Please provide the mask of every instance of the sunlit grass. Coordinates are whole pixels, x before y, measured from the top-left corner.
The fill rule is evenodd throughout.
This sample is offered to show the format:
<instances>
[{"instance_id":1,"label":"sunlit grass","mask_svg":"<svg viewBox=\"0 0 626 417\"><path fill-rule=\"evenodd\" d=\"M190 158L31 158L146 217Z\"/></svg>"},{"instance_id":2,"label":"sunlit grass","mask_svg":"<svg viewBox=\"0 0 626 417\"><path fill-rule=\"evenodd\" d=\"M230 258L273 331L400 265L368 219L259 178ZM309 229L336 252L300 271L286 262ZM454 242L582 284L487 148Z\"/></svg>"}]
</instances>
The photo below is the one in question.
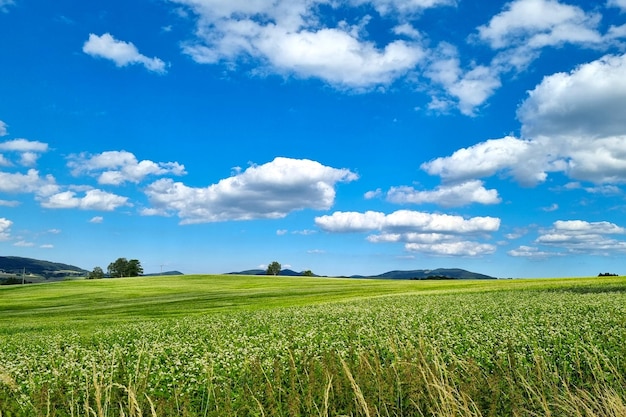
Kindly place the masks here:
<instances>
[{"instance_id":1,"label":"sunlit grass","mask_svg":"<svg viewBox=\"0 0 626 417\"><path fill-rule=\"evenodd\" d=\"M504 415L601 416L626 416L626 278L482 281L399 281L213 276L189 276L58 283L0 290L0 415L111 416L226 416L230 415L303 416L395 416L412 415L500 416Z\"/></svg>"}]
</instances>

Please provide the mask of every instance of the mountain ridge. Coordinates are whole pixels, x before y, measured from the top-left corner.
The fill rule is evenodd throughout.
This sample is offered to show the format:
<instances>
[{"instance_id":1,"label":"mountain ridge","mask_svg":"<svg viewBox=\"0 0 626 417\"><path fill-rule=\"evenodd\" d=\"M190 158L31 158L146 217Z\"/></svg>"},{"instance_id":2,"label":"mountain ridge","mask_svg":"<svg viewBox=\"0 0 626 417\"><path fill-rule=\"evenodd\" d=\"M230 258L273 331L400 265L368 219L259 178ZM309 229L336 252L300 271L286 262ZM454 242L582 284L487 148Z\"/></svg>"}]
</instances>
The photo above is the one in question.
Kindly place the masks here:
<instances>
[{"instance_id":1,"label":"mountain ridge","mask_svg":"<svg viewBox=\"0 0 626 417\"><path fill-rule=\"evenodd\" d=\"M24 273L30 275L37 275L45 277L46 279L60 276L77 275L85 275L89 272L82 268L68 264L15 256L0 256L0 271L6 274L11 274L20 275Z\"/></svg>"},{"instance_id":2,"label":"mountain ridge","mask_svg":"<svg viewBox=\"0 0 626 417\"><path fill-rule=\"evenodd\" d=\"M483 274L474 272L458 268L438 268L431 270L427 269L415 270L398 270L388 271L381 274L373 275L361 275L341 276L347 278L394 279L403 279L407 280L412 279L416 280L427 279L496 279L498 278ZM243 271L226 273L226 275L267 275L266 270L260 269L252 269ZM280 270L279 276L303 276L303 272L297 272L290 269ZM314 274L312 276L320 276Z\"/></svg>"}]
</instances>

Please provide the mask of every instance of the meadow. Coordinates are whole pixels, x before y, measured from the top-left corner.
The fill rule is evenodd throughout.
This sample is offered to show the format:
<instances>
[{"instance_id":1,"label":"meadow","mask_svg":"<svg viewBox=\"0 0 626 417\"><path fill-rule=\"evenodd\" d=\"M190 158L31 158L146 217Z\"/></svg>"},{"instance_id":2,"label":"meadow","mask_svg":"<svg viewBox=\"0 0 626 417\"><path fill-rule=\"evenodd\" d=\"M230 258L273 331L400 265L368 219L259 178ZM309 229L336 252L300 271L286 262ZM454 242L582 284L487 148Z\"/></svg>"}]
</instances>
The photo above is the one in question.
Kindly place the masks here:
<instances>
[{"instance_id":1,"label":"meadow","mask_svg":"<svg viewBox=\"0 0 626 417\"><path fill-rule=\"evenodd\" d=\"M401 281L307 278L221 276L180 276L68 282L0 288L0 416L474 416L626 416L626 277L561 279L477 281Z\"/></svg>"}]
</instances>

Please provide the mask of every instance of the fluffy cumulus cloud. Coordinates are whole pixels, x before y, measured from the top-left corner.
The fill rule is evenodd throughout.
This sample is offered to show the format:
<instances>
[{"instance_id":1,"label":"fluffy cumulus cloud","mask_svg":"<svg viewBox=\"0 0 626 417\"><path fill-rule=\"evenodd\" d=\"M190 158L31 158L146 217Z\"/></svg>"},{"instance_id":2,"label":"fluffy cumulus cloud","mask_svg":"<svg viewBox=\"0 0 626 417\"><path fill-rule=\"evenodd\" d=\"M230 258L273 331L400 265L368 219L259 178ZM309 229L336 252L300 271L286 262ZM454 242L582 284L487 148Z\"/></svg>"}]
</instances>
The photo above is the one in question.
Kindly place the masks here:
<instances>
[{"instance_id":1,"label":"fluffy cumulus cloud","mask_svg":"<svg viewBox=\"0 0 626 417\"><path fill-rule=\"evenodd\" d=\"M574 253L604 255L626 252L626 241L623 240L623 236L626 235L626 229L613 223L607 222L590 222L579 220L571 220L567 221L558 221L554 222L553 227L542 231L540 235L534 243L564 250L568 253Z\"/></svg>"},{"instance_id":2,"label":"fluffy cumulus cloud","mask_svg":"<svg viewBox=\"0 0 626 417\"><path fill-rule=\"evenodd\" d=\"M394 203L404 204L407 203L417 204L432 203L440 205L444 207L454 207L463 206L474 203L485 204L496 204L502 202L496 189L487 190L484 186L484 182L477 180L471 180L455 184L448 184L442 185L433 190L425 191L406 186L392 187L387 194L387 200Z\"/></svg>"},{"instance_id":3,"label":"fluffy cumulus cloud","mask_svg":"<svg viewBox=\"0 0 626 417\"><path fill-rule=\"evenodd\" d=\"M42 177L36 169L30 169L26 174L20 173L12 173L0 172L0 192L16 194L19 193L33 193L39 196L45 196L57 193L60 187L56 184L56 180L50 175Z\"/></svg>"},{"instance_id":4,"label":"fluffy cumulus cloud","mask_svg":"<svg viewBox=\"0 0 626 417\"><path fill-rule=\"evenodd\" d=\"M0 241L4 241L9 239L10 237L10 229L13 223L12 221L5 218L0 218Z\"/></svg>"},{"instance_id":5,"label":"fluffy cumulus cloud","mask_svg":"<svg viewBox=\"0 0 626 417\"><path fill-rule=\"evenodd\" d=\"M444 42L429 53L428 62L422 75L444 88L445 96L435 96L429 105L430 109L436 111L446 111L451 107L458 107L462 114L471 116L475 114L476 108L483 104L501 85L500 74L495 68L483 65L476 65L467 69L463 69L457 48Z\"/></svg>"},{"instance_id":6,"label":"fluffy cumulus cloud","mask_svg":"<svg viewBox=\"0 0 626 417\"><path fill-rule=\"evenodd\" d=\"M26 166L34 166L41 154L48 151L48 144L37 141L32 141L25 139L17 139L0 143L0 152L6 152L18 154L18 158L17 162L21 165ZM0 155L0 165L8 166L13 164L4 155ZM0 137L3 128L6 134L6 128L0 123Z\"/></svg>"},{"instance_id":7,"label":"fluffy cumulus cloud","mask_svg":"<svg viewBox=\"0 0 626 417\"><path fill-rule=\"evenodd\" d=\"M502 12L492 18L489 23L478 28L478 36L496 50L513 46L522 46L526 48L537 49L549 46L557 46L567 43L585 43L594 44L602 42L602 36L597 30L601 15L594 13L587 13L579 7L561 3L555 0L516 0L507 4Z\"/></svg>"},{"instance_id":8,"label":"fluffy cumulus cloud","mask_svg":"<svg viewBox=\"0 0 626 417\"><path fill-rule=\"evenodd\" d=\"M254 59L261 72L270 72L306 78L314 77L343 88L368 88L378 85L386 85L412 71L423 58L425 51L419 43L410 37L406 39L406 30L396 39L391 39L386 45L378 45L367 38L365 27L371 17L351 23L343 21L331 26L325 25L325 17L319 14L322 5L329 7L357 7L366 5L375 9L379 14L416 12L425 8L451 4L451 1L426 1L416 0L403 2L394 0L356 1L340 5L319 0L239 1L217 0L172 0L189 7L199 16L196 34L196 39L185 44L184 51L199 63L236 62L250 58Z\"/></svg>"},{"instance_id":9,"label":"fluffy cumulus cloud","mask_svg":"<svg viewBox=\"0 0 626 417\"><path fill-rule=\"evenodd\" d=\"M98 177L98 183L105 185L120 185L127 182L138 183L150 176L174 175L178 176L186 174L185 167L177 162L155 162L147 160L138 161L134 154L124 151L109 151L94 155L82 154L70 156L68 165L72 170L73 175L78 176L83 174L94 175Z\"/></svg>"},{"instance_id":10,"label":"fluffy cumulus cloud","mask_svg":"<svg viewBox=\"0 0 626 417\"><path fill-rule=\"evenodd\" d=\"M80 195L74 191L67 191L56 193L41 199L41 203L42 207L53 209L78 209L85 210L112 211L120 207L129 205L128 198L96 189L92 189L85 192Z\"/></svg>"},{"instance_id":11,"label":"fluffy cumulus cloud","mask_svg":"<svg viewBox=\"0 0 626 417\"><path fill-rule=\"evenodd\" d=\"M475 33L469 37L472 43L489 45L494 54L490 61L478 63L472 61L470 65L464 67L456 47L445 42L428 52L423 74L427 78L434 84L442 88L442 92L433 94L429 109L436 111L446 111L452 107L458 108L461 113L471 116L488 100L501 85L503 76L525 70L541 53L543 49L551 47L560 47L567 44L586 48L605 49L614 44L616 40L626 37L626 25L609 27L604 34L599 31L602 14L583 10L577 6L562 3L556 0L515 0L506 4L501 12L491 18L488 23L478 27Z\"/></svg>"},{"instance_id":12,"label":"fluffy cumulus cloud","mask_svg":"<svg viewBox=\"0 0 626 417\"><path fill-rule=\"evenodd\" d=\"M338 88L361 91L391 84L399 79L429 83L424 90L433 98L427 108L437 112L445 112L454 107L467 116L474 116L501 85L503 76L525 69L547 47L559 47L566 44L592 48L607 48L620 38L626 37L626 25L608 28L606 34L599 31L601 15L555 0L515 0L506 4L501 11L469 36L470 44L490 47L492 55L481 62L474 60L463 62L456 47L445 42L430 46L428 34L418 31L421 13L425 9L456 5L456 0L356 0L333 2L325 0L268 0L246 1L212 0L169 0L182 6L195 17L196 30L191 39L183 43L183 51L199 63L212 64L224 63L227 68L252 67L253 74L271 74L320 79ZM384 43L370 36L368 28L389 26ZM611 0L611 5L620 6L623 0ZM346 16L344 20L337 21L336 16Z\"/></svg>"},{"instance_id":13,"label":"fluffy cumulus cloud","mask_svg":"<svg viewBox=\"0 0 626 417\"><path fill-rule=\"evenodd\" d=\"M534 142L520 139L510 136L500 139L493 139L482 142L467 148L463 148L454 152L451 156L437 158L421 165L422 169L431 175L438 175L445 181L466 181L476 178L488 177L502 171L507 171L523 184L530 185L545 180L546 176L545 170L549 168L545 164L545 155L538 159L534 158L539 153L535 151L536 146Z\"/></svg>"},{"instance_id":14,"label":"fluffy cumulus cloud","mask_svg":"<svg viewBox=\"0 0 626 417\"><path fill-rule=\"evenodd\" d=\"M497 248L493 245L474 240L468 240L468 237L478 238L488 236L500 228L500 219L491 217L475 217L467 219L460 216L437 214L406 210L400 210L389 214L371 211L363 212L336 212L331 215L321 216L315 219L316 225L325 231L333 233L363 233L378 232L368 236L367 240L373 243L391 243L395 242L404 243L406 251L443 256L478 256L493 253Z\"/></svg>"},{"instance_id":15,"label":"fluffy cumulus cloud","mask_svg":"<svg viewBox=\"0 0 626 417\"><path fill-rule=\"evenodd\" d=\"M252 166L244 171L204 188L196 188L168 179L161 179L149 185L145 191L152 206L143 211L147 215L167 215L175 212L180 218L183 224L267 218L282 218L292 211L306 209L327 210L333 205L335 197L335 187L337 183L355 181L359 176L346 169L338 169L322 165L316 161L285 158L279 157L264 165Z\"/></svg>"},{"instance_id":16,"label":"fluffy cumulus cloud","mask_svg":"<svg viewBox=\"0 0 626 417\"><path fill-rule=\"evenodd\" d=\"M137 48L133 43L123 41L115 39L111 34L106 33L100 36L94 34L90 34L88 39L83 46L83 52L91 56L95 57L108 59L114 62L118 67L122 67L133 64L140 64L150 71L160 73L166 73L166 63L157 57L150 58L140 53Z\"/></svg>"},{"instance_id":17,"label":"fluffy cumulus cloud","mask_svg":"<svg viewBox=\"0 0 626 417\"><path fill-rule=\"evenodd\" d=\"M523 185L531 186L545 180L550 172L562 172L572 179L589 181L597 184L626 183L626 108L623 104L626 100L626 55L607 55L597 60L580 66L568 73L559 73L548 76L528 94L527 98L518 109L518 117L522 124L522 138L508 136L504 138L488 140L455 152L450 156L438 158L423 164L422 169L432 175L438 175L445 181L464 181L474 178L488 177L498 173L508 173Z\"/></svg>"}]
</instances>

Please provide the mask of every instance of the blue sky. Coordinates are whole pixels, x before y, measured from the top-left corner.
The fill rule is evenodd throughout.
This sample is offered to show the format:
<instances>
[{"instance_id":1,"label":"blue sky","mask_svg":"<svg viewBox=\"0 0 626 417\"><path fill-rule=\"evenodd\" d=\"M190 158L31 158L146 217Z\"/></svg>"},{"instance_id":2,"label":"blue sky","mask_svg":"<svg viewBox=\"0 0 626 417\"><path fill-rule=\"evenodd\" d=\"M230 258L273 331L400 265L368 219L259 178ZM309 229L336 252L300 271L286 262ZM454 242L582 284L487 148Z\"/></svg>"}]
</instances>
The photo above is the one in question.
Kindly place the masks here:
<instances>
[{"instance_id":1,"label":"blue sky","mask_svg":"<svg viewBox=\"0 0 626 417\"><path fill-rule=\"evenodd\" d=\"M74 264L90 270L122 257L139 259L147 272L221 273L265 266L275 260L292 269L329 275L374 274L395 270L457 267L501 277L583 276L606 272L625 273L626 245L626 1L515 0L510 2L472 2L465 0L214 0L56 1L0 0L0 253Z\"/></svg>"}]
</instances>

